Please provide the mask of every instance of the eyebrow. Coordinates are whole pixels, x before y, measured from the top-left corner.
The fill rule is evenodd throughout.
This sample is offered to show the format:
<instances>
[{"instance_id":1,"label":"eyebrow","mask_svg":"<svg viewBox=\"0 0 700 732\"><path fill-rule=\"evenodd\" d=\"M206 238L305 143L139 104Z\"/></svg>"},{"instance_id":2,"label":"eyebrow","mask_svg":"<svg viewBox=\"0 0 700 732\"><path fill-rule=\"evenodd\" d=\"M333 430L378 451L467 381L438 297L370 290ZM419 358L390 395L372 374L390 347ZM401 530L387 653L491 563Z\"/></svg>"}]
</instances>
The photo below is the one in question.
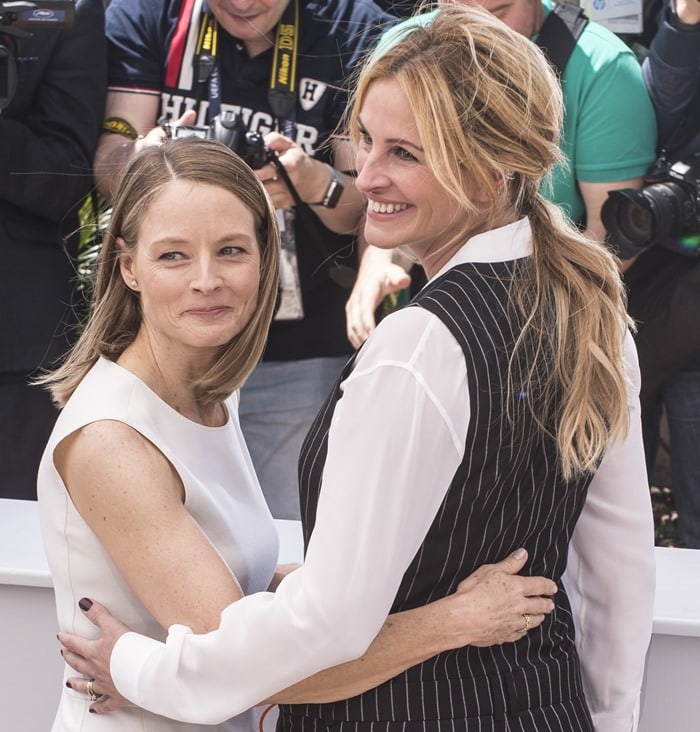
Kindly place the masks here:
<instances>
[{"instance_id":1,"label":"eyebrow","mask_svg":"<svg viewBox=\"0 0 700 732\"><path fill-rule=\"evenodd\" d=\"M424 153L424 149L420 146L404 138L387 138L384 142L388 144L397 144L403 146L410 147L419 152ZM364 125L359 115L357 119L358 126L361 132L367 133L367 130Z\"/></svg>"}]
</instances>

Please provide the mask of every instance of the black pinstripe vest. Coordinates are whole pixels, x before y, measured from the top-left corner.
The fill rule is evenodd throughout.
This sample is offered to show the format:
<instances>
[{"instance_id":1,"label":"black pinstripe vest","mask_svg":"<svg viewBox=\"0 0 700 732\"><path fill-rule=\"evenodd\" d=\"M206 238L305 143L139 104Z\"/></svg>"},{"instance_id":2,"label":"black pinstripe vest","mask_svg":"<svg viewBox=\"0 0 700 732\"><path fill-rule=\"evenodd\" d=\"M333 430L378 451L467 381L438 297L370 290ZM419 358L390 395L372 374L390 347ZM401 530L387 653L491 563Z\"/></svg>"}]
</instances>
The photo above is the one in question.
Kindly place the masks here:
<instances>
[{"instance_id":1,"label":"black pinstripe vest","mask_svg":"<svg viewBox=\"0 0 700 732\"><path fill-rule=\"evenodd\" d=\"M538 398L534 385L529 392L517 388L510 404L506 404L508 361L522 324L510 304L508 289L514 263L460 264L418 293L411 306L423 307L439 317L461 345L466 361L471 408L464 457L422 545L404 576L391 612L417 607L454 591L459 582L482 564L496 562L521 545L527 548L530 557L525 573L547 575L559 583L566 564L568 542L585 499L590 476L567 484L558 473L554 441L534 422L527 401ZM584 699L570 607L563 589L556 596L557 608L542 626L515 643L487 648L467 647L438 655L374 689L346 701L331 704L286 706L281 709L280 726L289 730L333 729L342 732L461 730L489 732L539 730L592 731L592 722ZM306 541L313 528L331 417L340 393L337 385L307 436L300 460L302 514ZM353 369L350 361L339 382Z\"/></svg>"}]
</instances>

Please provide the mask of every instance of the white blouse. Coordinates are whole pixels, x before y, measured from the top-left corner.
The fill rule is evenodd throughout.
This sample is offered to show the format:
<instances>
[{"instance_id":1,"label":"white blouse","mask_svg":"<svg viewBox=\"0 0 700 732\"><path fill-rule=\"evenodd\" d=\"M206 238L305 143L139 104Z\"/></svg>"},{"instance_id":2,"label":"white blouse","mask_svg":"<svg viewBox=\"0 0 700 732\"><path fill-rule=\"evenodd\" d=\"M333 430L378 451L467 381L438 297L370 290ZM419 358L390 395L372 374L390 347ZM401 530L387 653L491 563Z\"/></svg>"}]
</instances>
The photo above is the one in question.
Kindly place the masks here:
<instances>
[{"instance_id":1,"label":"white blouse","mask_svg":"<svg viewBox=\"0 0 700 732\"><path fill-rule=\"evenodd\" d=\"M344 397L338 402L332 422L316 521L303 567L284 578L276 593L259 593L245 597L224 610L219 629L205 635L194 635L188 627L172 625L165 644L131 632L121 637L112 654L111 669L117 689L136 704L166 716L190 722L218 723L317 671L356 658L364 653L387 617L403 575L425 537L462 458L470 413L465 360L459 345L440 320L422 308L405 308L383 320L359 353L354 369L342 386ZM653 525L642 443L638 398L639 372L633 343L629 334L625 343L625 366L629 379L630 432L626 440L610 448L590 486L587 502L573 537L565 584L575 611L586 693L597 729L602 732L628 732L635 728L645 656L651 633L654 591ZM531 254L529 222L525 219L470 239L437 276L458 263L512 260Z\"/></svg>"}]
</instances>

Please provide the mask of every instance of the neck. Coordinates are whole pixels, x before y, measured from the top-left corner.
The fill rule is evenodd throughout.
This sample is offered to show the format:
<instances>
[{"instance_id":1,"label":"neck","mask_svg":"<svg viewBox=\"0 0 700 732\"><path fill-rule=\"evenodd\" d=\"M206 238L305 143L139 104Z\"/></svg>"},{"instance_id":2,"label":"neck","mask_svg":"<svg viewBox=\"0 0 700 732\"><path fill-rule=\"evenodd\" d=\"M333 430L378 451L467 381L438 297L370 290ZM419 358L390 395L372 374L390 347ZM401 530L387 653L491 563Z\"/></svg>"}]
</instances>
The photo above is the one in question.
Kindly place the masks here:
<instances>
[{"instance_id":1,"label":"neck","mask_svg":"<svg viewBox=\"0 0 700 732\"><path fill-rule=\"evenodd\" d=\"M140 332L135 340L125 350L117 360L118 364L134 374L142 381L163 401L176 411L192 421L209 427L222 426L226 420L226 414L223 405L219 403L204 405L194 390L195 379L208 365L201 360L195 363L170 355L159 356L146 337Z\"/></svg>"}]
</instances>

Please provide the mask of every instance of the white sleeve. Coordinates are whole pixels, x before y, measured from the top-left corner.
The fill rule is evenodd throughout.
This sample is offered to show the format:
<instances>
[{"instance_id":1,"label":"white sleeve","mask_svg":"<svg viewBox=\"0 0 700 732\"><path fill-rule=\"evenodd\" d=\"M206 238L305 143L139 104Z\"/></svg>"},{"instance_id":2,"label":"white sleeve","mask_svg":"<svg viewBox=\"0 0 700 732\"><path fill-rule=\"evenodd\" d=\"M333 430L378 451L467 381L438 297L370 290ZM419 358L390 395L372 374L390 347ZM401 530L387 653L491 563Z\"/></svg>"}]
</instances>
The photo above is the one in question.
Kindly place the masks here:
<instances>
[{"instance_id":1,"label":"white sleeve","mask_svg":"<svg viewBox=\"0 0 700 732\"><path fill-rule=\"evenodd\" d=\"M592 715L596 732L631 732L637 728L641 690L647 649L651 638L655 585L654 528L641 433L640 407L638 398L640 379L635 347L629 333L625 345L626 370L630 381L629 396L630 428L626 439L608 450L589 488L587 499L570 544L567 569L563 581L572 605L585 692Z\"/></svg>"},{"instance_id":2,"label":"white sleeve","mask_svg":"<svg viewBox=\"0 0 700 732\"><path fill-rule=\"evenodd\" d=\"M277 691L320 670L356 658L364 653L387 617L403 574L422 543L462 457L469 414L464 357L457 343L438 319L419 308L408 308L384 320L362 350L351 376L346 380L332 421L316 522L303 567L287 576L274 594L262 593L246 597L223 610L219 630L196 636L183 626L171 627L165 645L131 632L120 639L111 656L111 670L118 690L136 704L159 714L187 722L218 723L247 709Z\"/></svg>"}]
</instances>

